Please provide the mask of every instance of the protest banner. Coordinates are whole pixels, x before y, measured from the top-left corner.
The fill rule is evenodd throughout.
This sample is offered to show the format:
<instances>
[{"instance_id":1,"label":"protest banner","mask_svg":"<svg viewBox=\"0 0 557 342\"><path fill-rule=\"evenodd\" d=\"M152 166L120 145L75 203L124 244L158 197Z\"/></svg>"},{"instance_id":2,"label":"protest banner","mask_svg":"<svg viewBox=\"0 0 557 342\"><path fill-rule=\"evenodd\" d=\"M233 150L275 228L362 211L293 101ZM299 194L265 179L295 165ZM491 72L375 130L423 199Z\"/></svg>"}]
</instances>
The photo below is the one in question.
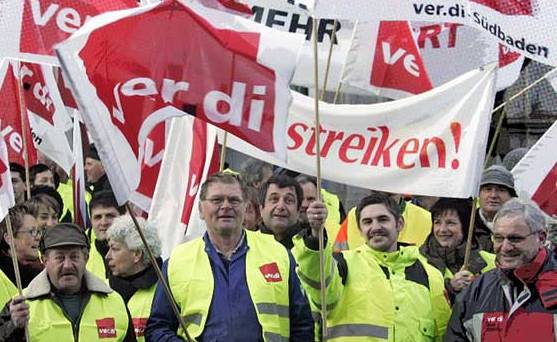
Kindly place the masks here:
<instances>
[{"instance_id":1,"label":"protest banner","mask_svg":"<svg viewBox=\"0 0 557 342\"><path fill-rule=\"evenodd\" d=\"M557 15L557 3L552 0L536 0L495 2L487 0L399 0L389 1L388 5L378 0L341 0L337 1L316 1L310 13L319 18L334 18L354 21L358 20L363 21L370 20L369 13L373 13L373 17L383 20L401 20L457 23L467 25L481 30L489 35L493 41L503 44L512 50L542 63L557 66L557 42L554 38L557 34L557 25L554 19Z\"/></svg>"},{"instance_id":2,"label":"protest banner","mask_svg":"<svg viewBox=\"0 0 557 342\"><path fill-rule=\"evenodd\" d=\"M522 197L530 198L538 204L540 208L550 215L557 215L557 158L555 152L555 148L557 145L557 122L555 122L527 153L515 166L512 171L515 181L515 188L518 195Z\"/></svg>"},{"instance_id":3,"label":"protest banner","mask_svg":"<svg viewBox=\"0 0 557 342\"><path fill-rule=\"evenodd\" d=\"M396 101L371 105L337 105L321 103L321 151L322 173L324 179L355 186L392 192L434 196L465 197L477 194L479 179L484 159L488 132L495 91L495 64L469 72L450 82L422 94ZM228 147L262 160L306 174L315 174L315 141L313 123L313 99L295 93L288 123L288 158L286 164L229 135Z\"/></svg>"},{"instance_id":4,"label":"protest banner","mask_svg":"<svg viewBox=\"0 0 557 342\"><path fill-rule=\"evenodd\" d=\"M192 3L187 5L182 1L170 1L133 10L108 13L94 18L68 40L58 46L57 51L70 81L89 132L98 146L99 153L119 202L123 203L136 188L139 182L139 165L145 156L147 136L156 125L168 118L190 114L221 127L282 159L286 157L285 127L287 110L291 99L288 84L294 69L297 53L302 43L302 37L272 30L243 18ZM172 12L172 20L167 19Z\"/></svg>"}]
</instances>

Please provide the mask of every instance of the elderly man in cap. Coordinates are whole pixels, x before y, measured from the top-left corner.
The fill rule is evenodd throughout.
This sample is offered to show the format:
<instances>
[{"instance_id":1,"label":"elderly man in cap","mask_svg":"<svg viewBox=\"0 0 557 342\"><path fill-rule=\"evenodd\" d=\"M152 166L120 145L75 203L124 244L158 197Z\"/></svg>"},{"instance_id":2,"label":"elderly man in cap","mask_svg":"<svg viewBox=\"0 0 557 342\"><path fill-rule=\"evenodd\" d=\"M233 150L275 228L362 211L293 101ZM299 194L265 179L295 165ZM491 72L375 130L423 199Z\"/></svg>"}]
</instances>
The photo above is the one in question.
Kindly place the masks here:
<instances>
[{"instance_id":1,"label":"elderly man in cap","mask_svg":"<svg viewBox=\"0 0 557 342\"><path fill-rule=\"evenodd\" d=\"M498 165L493 165L484 171L481 178L479 197L480 208L477 209L475 222L474 233L482 249L489 252L493 252L493 244L491 238L494 217L505 202L516 196L514 185L514 177L505 167Z\"/></svg>"},{"instance_id":2,"label":"elderly man in cap","mask_svg":"<svg viewBox=\"0 0 557 342\"><path fill-rule=\"evenodd\" d=\"M453 311L447 332L444 338L446 342L465 341L556 341L555 331L557 308L557 261L554 254L544 247L546 221L542 212L536 204L527 200L511 199L503 205L494 219L493 238L496 255L496 269L483 274L461 293L453 307Z\"/></svg>"},{"instance_id":3,"label":"elderly man in cap","mask_svg":"<svg viewBox=\"0 0 557 342\"><path fill-rule=\"evenodd\" d=\"M18 296L5 306L0 315L0 341L19 341L23 339L25 326L28 325L29 337L31 341L90 341L97 340L124 341L136 341L128 311L121 297L98 278L85 270L89 252L89 244L86 235L79 226L67 223L60 223L45 231L40 246L44 261L45 269L29 285L24 291L24 297Z\"/></svg>"}]
</instances>

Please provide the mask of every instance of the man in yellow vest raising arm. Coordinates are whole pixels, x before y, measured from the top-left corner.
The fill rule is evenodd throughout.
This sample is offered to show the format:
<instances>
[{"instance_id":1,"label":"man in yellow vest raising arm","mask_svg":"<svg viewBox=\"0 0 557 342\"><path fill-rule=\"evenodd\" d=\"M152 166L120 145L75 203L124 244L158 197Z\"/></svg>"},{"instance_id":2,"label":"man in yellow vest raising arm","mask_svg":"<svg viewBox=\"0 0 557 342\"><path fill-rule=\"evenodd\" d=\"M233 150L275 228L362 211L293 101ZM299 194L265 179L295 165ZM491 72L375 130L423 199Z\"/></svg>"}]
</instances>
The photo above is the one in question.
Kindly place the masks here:
<instances>
[{"instance_id":1,"label":"man in yellow vest raising arm","mask_svg":"<svg viewBox=\"0 0 557 342\"><path fill-rule=\"evenodd\" d=\"M2 317L10 316L10 321L0 323L0 335L6 341L19 341L24 339L24 327L28 325L29 341L135 341L131 319L122 298L105 284L105 282L86 271L85 266L89 252L88 240L81 227L73 224L61 223L48 229L43 236L40 247L44 260L45 270L35 277L24 291L24 297L19 296L5 306L1 314Z\"/></svg>"},{"instance_id":2,"label":"man in yellow vest raising arm","mask_svg":"<svg viewBox=\"0 0 557 342\"><path fill-rule=\"evenodd\" d=\"M450 309L444 294L444 282L441 273L427 262L420 254L416 246L408 246L397 241L404 224L398 204L391 197L377 193L366 197L360 201L356 209L356 214L359 230L367 243L355 249L336 254L333 259L331 242L327 240L325 252L326 258L325 262L328 312L327 321L327 341L441 341L450 315ZM321 293L319 271L318 235L328 215L323 203L316 201L309 206L307 213L311 228L294 237L295 246L292 251L299 265L299 277L304 284L311 302L317 306L321 306Z\"/></svg>"},{"instance_id":3,"label":"man in yellow vest raising arm","mask_svg":"<svg viewBox=\"0 0 557 342\"><path fill-rule=\"evenodd\" d=\"M207 178L200 190L200 216L206 222L207 232L203 237L178 246L163 265L163 272L186 325L189 335L197 341L294 341L305 342L314 340L313 323L308 302L301 290L300 283L295 272L295 262L290 252L271 236L243 229L242 225L246 204L244 187L239 179L232 174L218 173ZM159 283L156 290L146 331L146 340L159 341L182 341L185 335L171 309L167 298Z\"/></svg>"}]
</instances>

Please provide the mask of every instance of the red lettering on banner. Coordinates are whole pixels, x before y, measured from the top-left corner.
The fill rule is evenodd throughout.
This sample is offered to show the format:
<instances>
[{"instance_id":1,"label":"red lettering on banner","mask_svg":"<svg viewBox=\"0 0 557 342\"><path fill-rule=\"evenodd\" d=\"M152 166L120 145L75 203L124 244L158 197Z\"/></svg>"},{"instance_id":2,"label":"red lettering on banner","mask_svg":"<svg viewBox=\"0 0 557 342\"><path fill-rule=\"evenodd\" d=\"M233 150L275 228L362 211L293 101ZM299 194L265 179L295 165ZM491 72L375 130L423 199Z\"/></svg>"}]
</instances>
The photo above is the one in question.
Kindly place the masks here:
<instances>
[{"instance_id":1,"label":"red lettering on banner","mask_svg":"<svg viewBox=\"0 0 557 342\"><path fill-rule=\"evenodd\" d=\"M417 41L418 45L421 49L425 48L426 42L428 39L431 43L431 47L435 49L442 48L440 43L439 36L443 33L447 32L448 36L447 43L447 48L453 48L456 46L458 27L464 25L456 23L446 23L442 24L435 24L431 25L421 26ZM443 30L443 27L448 28L448 31Z\"/></svg>"},{"instance_id":2,"label":"red lettering on banner","mask_svg":"<svg viewBox=\"0 0 557 342\"><path fill-rule=\"evenodd\" d=\"M24 5L20 44L20 51L27 53L34 53L48 55L54 55L52 47L67 38L93 16L106 11L136 7L137 3L133 0L105 1L98 1L94 4L83 1L67 0L25 0Z\"/></svg>"},{"instance_id":3,"label":"red lettering on banner","mask_svg":"<svg viewBox=\"0 0 557 342\"><path fill-rule=\"evenodd\" d=\"M98 337L102 339L103 338L113 338L117 337L114 318L108 317L109 318L98 319L96 320L96 324L98 331Z\"/></svg>"},{"instance_id":4,"label":"red lettering on banner","mask_svg":"<svg viewBox=\"0 0 557 342\"><path fill-rule=\"evenodd\" d=\"M277 264L275 263L277 262L271 262L273 263L266 264L259 267L260 270L264 278L267 282L281 282L282 278Z\"/></svg>"},{"instance_id":5,"label":"red lettering on banner","mask_svg":"<svg viewBox=\"0 0 557 342\"><path fill-rule=\"evenodd\" d=\"M273 138L276 75L273 70L257 63L260 35L256 33L242 32L214 28L208 21L187 7L173 2L160 4L160 11L145 14L151 24L139 31L134 28L135 17L124 18L91 33L88 42L80 52L88 77L93 84L98 84L97 95L112 112L112 122L123 134L134 152L139 150L138 137L145 122L155 122L159 120L149 116L160 109L171 106L214 124L257 146L266 151L274 151ZM113 32L119 32L131 39L142 41L159 39L163 36L174 44L172 53L151 50L119 40L109 39ZM109 69L96 67L99 54L106 57L103 62ZM202 53L190 47L198 44L203 41ZM168 6L173 10L173 21L168 21ZM183 27L192 27L193 28L184 34ZM223 41L228 41L227 50L222 47ZM113 52L108 56L103 52L108 49ZM121 61L131 61L124 68Z\"/></svg>"},{"instance_id":6,"label":"red lettering on banner","mask_svg":"<svg viewBox=\"0 0 557 342\"><path fill-rule=\"evenodd\" d=\"M337 130L320 129L321 139L325 142L321 151L321 158L335 158L347 164L359 163L363 165L376 166L388 168L393 167L402 169L425 168L435 167L442 169L447 168L447 146L454 146L454 155L458 156L462 132L461 124L453 121L450 125L451 141L445 141L442 137L436 136L419 138L415 137L409 137L402 141L398 138L391 138L391 131L388 126L366 127L367 133L346 132ZM309 128L306 123L297 122L291 124L288 130L288 136L292 143L287 146L289 150L303 151L307 156L315 156L315 143L314 128ZM456 171L460 166L458 158L454 158L449 166ZM436 159L436 163L431 162Z\"/></svg>"},{"instance_id":7,"label":"red lettering on banner","mask_svg":"<svg viewBox=\"0 0 557 342\"><path fill-rule=\"evenodd\" d=\"M21 63L20 71L20 75L23 84L25 103L26 109L42 118L52 125L54 125L53 117L56 110L51 99L49 90L46 84L41 65L36 63Z\"/></svg>"}]
</instances>

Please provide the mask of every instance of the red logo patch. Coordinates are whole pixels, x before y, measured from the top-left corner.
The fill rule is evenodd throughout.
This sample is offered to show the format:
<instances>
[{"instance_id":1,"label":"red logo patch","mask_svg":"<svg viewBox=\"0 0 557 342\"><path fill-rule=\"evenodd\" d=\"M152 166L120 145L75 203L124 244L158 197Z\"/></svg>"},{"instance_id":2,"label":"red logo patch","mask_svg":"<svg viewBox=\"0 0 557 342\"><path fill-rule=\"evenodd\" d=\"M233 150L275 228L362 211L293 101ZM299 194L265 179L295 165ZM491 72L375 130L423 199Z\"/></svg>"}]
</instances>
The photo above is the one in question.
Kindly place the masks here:
<instances>
[{"instance_id":1,"label":"red logo patch","mask_svg":"<svg viewBox=\"0 0 557 342\"><path fill-rule=\"evenodd\" d=\"M275 262L263 265L259 268L262 274L267 282L278 282L282 281L282 279L278 266Z\"/></svg>"},{"instance_id":2,"label":"red logo patch","mask_svg":"<svg viewBox=\"0 0 557 342\"><path fill-rule=\"evenodd\" d=\"M145 331L147 322L147 318L133 318L133 324L136 337L140 337L144 336Z\"/></svg>"},{"instance_id":3,"label":"red logo patch","mask_svg":"<svg viewBox=\"0 0 557 342\"><path fill-rule=\"evenodd\" d=\"M96 320L96 323L98 331L98 337L101 338L114 338L117 336L115 327L115 323L114 318L105 318Z\"/></svg>"}]
</instances>

